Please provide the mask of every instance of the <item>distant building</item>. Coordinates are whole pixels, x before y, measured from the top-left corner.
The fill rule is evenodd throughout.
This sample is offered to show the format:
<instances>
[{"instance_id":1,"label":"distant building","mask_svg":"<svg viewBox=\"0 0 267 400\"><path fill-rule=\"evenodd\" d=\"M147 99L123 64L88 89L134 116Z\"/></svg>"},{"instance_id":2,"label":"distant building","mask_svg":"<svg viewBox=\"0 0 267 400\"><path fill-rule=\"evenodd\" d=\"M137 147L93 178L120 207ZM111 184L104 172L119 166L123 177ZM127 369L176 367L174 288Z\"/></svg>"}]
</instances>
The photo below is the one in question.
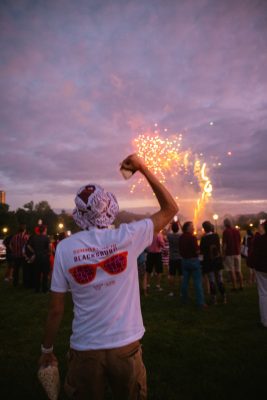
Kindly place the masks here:
<instances>
[{"instance_id":1,"label":"distant building","mask_svg":"<svg viewBox=\"0 0 267 400\"><path fill-rule=\"evenodd\" d=\"M0 191L0 204L6 204L6 195L5 191Z\"/></svg>"}]
</instances>

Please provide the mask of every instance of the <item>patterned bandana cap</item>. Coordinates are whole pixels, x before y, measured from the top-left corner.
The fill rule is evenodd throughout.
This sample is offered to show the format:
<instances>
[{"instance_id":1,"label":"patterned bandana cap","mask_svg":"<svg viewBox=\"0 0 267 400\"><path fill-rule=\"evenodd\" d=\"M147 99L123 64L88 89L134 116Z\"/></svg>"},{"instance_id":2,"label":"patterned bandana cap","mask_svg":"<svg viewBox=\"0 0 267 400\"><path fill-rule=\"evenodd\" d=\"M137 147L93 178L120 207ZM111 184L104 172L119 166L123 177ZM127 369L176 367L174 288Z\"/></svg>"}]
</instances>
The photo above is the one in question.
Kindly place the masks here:
<instances>
[{"instance_id":1,"label":"patterned bandana cap","mask_svg":"<svg viewBox=\"0 0 267 400\"><path fill-rule=\"evenodd\" d=\"M73 217L77 225L83 229L88 229L91 227L105 228L112 224L116 217L119 211L119 207L117 201L115 197L112 193L105 191L100 185L91 184L81 187L78 191L75 200L76 207L73 211Z\"/></svg>"}]
</instances>

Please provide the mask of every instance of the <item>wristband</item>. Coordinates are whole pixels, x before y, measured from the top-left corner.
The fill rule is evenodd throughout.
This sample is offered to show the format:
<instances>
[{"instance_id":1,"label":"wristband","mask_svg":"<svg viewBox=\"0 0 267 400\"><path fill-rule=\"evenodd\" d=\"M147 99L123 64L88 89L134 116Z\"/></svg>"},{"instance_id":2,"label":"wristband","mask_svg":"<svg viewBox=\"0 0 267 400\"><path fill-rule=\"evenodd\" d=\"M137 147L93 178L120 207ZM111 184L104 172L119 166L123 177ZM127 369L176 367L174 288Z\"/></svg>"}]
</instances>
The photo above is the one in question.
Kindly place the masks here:
<instances>
[{"instance_id":1,"label":"wristband","mask_svg":"<svg viewBox=\"0 0 267 400\"><path fill-rule=\"evenodd\" d=\"M44 354L49 354L53 353L53 345L49 348L45 348L41 343L41 352Z\"/></svg>"}]
</instances>

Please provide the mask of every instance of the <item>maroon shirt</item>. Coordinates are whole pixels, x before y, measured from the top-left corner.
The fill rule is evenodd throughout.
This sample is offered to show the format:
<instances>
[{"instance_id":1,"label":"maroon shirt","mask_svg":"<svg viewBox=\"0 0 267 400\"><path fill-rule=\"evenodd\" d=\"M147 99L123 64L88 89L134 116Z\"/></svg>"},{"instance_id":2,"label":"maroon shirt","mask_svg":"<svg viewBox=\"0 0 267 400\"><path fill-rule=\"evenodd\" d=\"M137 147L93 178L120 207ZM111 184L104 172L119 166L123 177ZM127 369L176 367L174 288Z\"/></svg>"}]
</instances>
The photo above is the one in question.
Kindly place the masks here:
<instances>
[{"instance_id":1,"label":"maroon shirt","mask_svg":"<svg viewBox=\"0 0 267 400\"><path fill-rule=\"evenodd\" d=\"M183 258L187 259L194 258L198 258L199 248L196 236L193 235L189 233L184 233L180 236L179 243L179 250L182 257Z\"/></svg>"},{"instance_id":2,"label":"maroon shirt","mask_svg":"<svg viewBox=\"0 0 267 400\"><path fill-rule=\"evenodd\" d=\"M241 247L241 238L239 230L235 228L225 228L224 232L223 233L223 246L225 253L226 256L229 256L240 255Z\"/></svg>"}]
</instances>

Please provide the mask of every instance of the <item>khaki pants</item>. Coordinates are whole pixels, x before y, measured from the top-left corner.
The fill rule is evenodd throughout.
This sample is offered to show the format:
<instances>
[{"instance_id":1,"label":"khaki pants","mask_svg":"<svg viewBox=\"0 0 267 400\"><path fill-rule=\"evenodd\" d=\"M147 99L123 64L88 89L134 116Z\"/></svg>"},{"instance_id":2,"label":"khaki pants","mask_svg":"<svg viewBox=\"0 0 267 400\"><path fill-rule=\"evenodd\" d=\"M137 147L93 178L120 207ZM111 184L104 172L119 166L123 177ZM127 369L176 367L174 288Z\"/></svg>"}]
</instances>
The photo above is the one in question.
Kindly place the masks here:
<instances>
[{"instance_id":1,"label":"khaki pants","mask_svg":"<svg viewBox=\"0 0 267 400\"><path fill-rule=\"evenodd\" d=\"M241 256L239 255L235 255L231 256L225 256L224 263L225 270L229 272L241 272Z\"/></svg>"},{"instance_id":2,"label":"khaki pants","mask_svg":"<svg viewBox=\"0 0 267 400\"><path fill-rule=\"evenodd\" d=\"M103 400L104 396L106 384L109 384L115 400L144 400L147 398L146 375L146 371L142 359L142 351L139 341L127 345L119 348L104 350L98 350L78 351L70 349L68 356L69 367L64 387L66 393L71 399L80 400Z\"/></svg>"}]
</instances>

